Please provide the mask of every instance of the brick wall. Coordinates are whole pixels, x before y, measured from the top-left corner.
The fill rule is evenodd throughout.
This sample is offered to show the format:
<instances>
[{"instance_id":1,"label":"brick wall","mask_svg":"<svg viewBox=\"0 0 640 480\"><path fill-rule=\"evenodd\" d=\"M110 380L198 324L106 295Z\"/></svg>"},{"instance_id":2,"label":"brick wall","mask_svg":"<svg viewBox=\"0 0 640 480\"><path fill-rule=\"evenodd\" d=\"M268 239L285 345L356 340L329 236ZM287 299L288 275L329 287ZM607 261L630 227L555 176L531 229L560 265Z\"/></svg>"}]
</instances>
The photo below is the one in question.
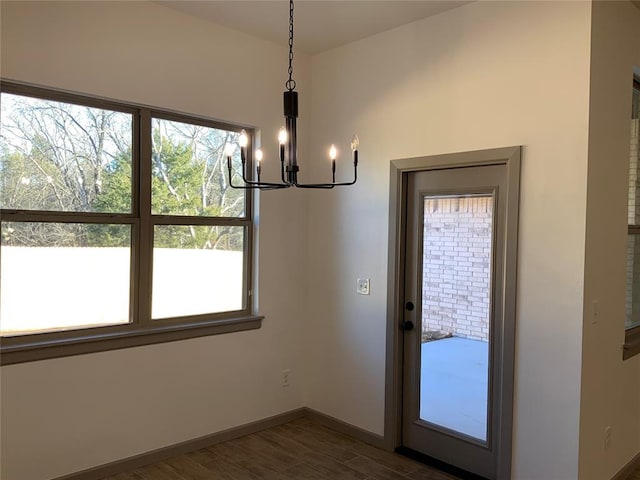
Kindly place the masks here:
<instances>
[{"instance_id":1,"label":"brick wall","mask_svg":"<svg viewBox=\"0 0 640 480\"><path fill-rule=\"evenodd\" d=\"M490 195L458 198L434 197L425 199L424 212L423 285L422 325L423 338L430 336L427 332L439 331L470 339L487 341L488 333L493 203L493 199Z\"/></svg>"}]
</instances>

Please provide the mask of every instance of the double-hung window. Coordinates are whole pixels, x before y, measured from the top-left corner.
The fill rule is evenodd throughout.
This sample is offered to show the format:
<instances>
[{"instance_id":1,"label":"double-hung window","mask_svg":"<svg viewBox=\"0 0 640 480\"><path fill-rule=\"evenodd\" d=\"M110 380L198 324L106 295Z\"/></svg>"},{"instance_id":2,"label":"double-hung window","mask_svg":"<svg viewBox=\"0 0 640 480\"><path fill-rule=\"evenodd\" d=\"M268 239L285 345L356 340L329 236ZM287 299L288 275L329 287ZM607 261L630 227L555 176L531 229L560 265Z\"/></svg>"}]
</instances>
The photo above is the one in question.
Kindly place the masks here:
<instances>
[{"instance_id":1,"label":"double-hung window","mask_svg":"<svg viewBox=\"0 0 640 480\"><path fill-rule=\"evenodd\" d=\"M3 82L0 96L0 331L3 364L256 328L260 326L260 318L251 315L251 192L230 188L226 172L225 145L237 143L242 127L161 111ZM232 161L240 162L237 148Z\"/></svg>"},{"instance_id":2,"label":"double-hung window","mask_svg":"<svg viewBox=\"0 0 640 480\"><path fill-rule=\"evenodd\" d=\"M628 208L628 228L626 309L624 359L629 358L634 355L640 353L640 79L634 76L632 104L630 164Z\"/></svg>"}]
</instances>

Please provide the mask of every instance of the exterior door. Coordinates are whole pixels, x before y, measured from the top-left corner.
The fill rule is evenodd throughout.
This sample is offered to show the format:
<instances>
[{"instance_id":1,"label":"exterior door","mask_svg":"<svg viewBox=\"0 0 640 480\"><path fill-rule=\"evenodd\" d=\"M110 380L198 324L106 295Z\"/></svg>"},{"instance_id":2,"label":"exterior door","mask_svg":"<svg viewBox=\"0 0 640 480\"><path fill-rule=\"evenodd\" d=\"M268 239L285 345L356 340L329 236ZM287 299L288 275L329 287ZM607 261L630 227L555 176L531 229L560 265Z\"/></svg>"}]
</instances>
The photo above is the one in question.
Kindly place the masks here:
<instances>
[{"instance_id":1,"label":"exterior door","mask_svg":"<svg viewBox=\"0 0 640 480\"><path fill-rule=\"evenodd\" d=\"M505 294L515 295L515 287L505 285L505 256L508 167L504 164L409 172L406 176L406 219L404 281L404 314L401 322L403 334L402 429L402 446L489 479L499 478L498 454L504 422L511 423L512 382L503 374L513 370L512 342L507 348L512 354L505 356ZM506 398L509 409L501 411Z\"/></svg>"}]
</instances>

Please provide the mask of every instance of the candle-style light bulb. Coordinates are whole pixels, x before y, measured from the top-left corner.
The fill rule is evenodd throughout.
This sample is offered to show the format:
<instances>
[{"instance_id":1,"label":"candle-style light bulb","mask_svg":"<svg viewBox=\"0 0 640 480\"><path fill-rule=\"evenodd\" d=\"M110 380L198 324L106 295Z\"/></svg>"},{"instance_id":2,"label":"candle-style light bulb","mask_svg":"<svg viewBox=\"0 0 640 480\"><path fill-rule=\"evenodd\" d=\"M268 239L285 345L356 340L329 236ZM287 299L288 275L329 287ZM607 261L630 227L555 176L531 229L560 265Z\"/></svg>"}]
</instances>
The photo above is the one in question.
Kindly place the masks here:
<instances>
[{"instance_id":1,"label":"candle-style light bulb","mask_svg":"<svg viewBox=\"0 0 640 480\"><path fill-rule=\"evenodd\" d=\"M232 156L235 150L235 144L231 143L228 143L225 145L224 152L227 159L227 168L228 168L230 172L232 168Z\"/></svg>"},{"instance_id":2,"label":"candle-style light bulb","mask_svg":"<svg viewBox=\"0 0 640 480\"><path fill-rule=\"evenodd\" d=\"M331 160L332 182L335 183L336 164L337 152L336 146L332 144L329 150L329 155Z\"/></svg>"},{"instance_id":3,"label":"candle-style light bulb","mask_svg":"<svg viewBox=\"0 0 640 480\"><path fill-rule=\"evenodd\" d=\"M281 127L278 134L278 141L280 145L284 145L287 141L288 137L287 131L286 131L285 127Z\"/></svg>"},{"instance_id":4,"label":"candle-style light bulb","mask_svg":"<svg viewBox=\"0 0 640 480\"><path fill-rule=\"evenodd\" d=\"M351 143L352 154L354 166L354 168L357 168L358 162L358 156L359 140L358 136L354 133Z\"/></svg>"},{"instance_id":5,"label":"candle-style light bulb","mask_svg":"<svg viewBox=\"0 0 640 480\"><path fill-rule=\"evenodd\" d=\"M358 149L359 147L359 139L357 135L355 133L351 141L351 149L354 151Z\"/></svg>"},{"instance_id":6,"label":"candle-style light bulb","mask_svg":"<svg viewBox=\"0 0 640 480\"><path fill-rule=\"evenodd\" d=\"M248 136L247 134L243 129L240 133L238 140L238 143L241 148L243 148L247 147L248 143Z\"/></svg>"},{"instance_id":7,"label":"candle-style light bulb","mask_svg":"<svg viewBox=\"0 0 640 480\"><path fill-rule=\"evenodd\" d=\"M231 143L227 143L224 150L225 156L229 157L233 155L234 152L236 147L235 144Z\"/></svg>"},{"instance_id":8,"label":"candle-style light bulb","mask_svg":"<svg viewBox=\"0 0 640 480\"><path fill-rule=\"evenodd\" d=\"M284 169L285 155L285 145L288 139L288 135L287 131L285 127L281 127L278 134L279 150L279 156L282 166L281 168Z\"/></svg>"},{"instance_id":9,"label":"candle-style light bulb","mask_svg":"<svg viewBox=\"0 0 640 480\"><path fill-rule=\"evenodd\" d=\"M331 160L334 161L336 160L337 156L337 150L335 146L335 145L332 144L329 150L329 155Z\"/></svg>"},{"instance_id":10,"label":"candle-style light bulb","mask_svg":"<svg viewBox=\"0 0 640 480\"><path fill-rule=\"evenodd\" d=\"M261 171L261 162L263 158L263 153L261 149L256 149L255 153L256 163L256 169L258 182L260 181Z\"/></svg>"}]
</instances>

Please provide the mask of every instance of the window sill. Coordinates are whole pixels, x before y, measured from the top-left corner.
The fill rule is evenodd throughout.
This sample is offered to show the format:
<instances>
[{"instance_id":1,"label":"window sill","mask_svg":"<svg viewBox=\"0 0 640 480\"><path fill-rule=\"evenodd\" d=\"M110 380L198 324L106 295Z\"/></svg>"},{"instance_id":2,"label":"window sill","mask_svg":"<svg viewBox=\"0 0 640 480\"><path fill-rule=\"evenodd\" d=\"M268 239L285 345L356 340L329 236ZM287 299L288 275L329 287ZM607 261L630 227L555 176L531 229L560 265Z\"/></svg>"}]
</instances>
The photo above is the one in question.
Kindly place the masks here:
<instances>
[{"instance_id":1,"label":"window sill","mask_svg":"<svg viewBox=\"0 0 640 480\"><path fill-rule=\"evenodd\" d=\"M626 335L625 343L623 347L623 360L626 360L636 355L640 354L640 325L631 329L627 330Z\"/></svg>"},{"instance_id":2,"label":"window sill","mask_svg":"<svg viewBox=\"0 0 640 480\"><path fill-rule=\"evenodd\" d=\"M261 328L263 316L247 316L229 319L215 320L187 324L133 328L126 331L107 333L95 333L95 330L71 338L52 340L36 340L13 345L4 343L0 346L0 365L7 365L63 357L155 344L200 337L258 329Z\"/></svg>"}]
</instances>

